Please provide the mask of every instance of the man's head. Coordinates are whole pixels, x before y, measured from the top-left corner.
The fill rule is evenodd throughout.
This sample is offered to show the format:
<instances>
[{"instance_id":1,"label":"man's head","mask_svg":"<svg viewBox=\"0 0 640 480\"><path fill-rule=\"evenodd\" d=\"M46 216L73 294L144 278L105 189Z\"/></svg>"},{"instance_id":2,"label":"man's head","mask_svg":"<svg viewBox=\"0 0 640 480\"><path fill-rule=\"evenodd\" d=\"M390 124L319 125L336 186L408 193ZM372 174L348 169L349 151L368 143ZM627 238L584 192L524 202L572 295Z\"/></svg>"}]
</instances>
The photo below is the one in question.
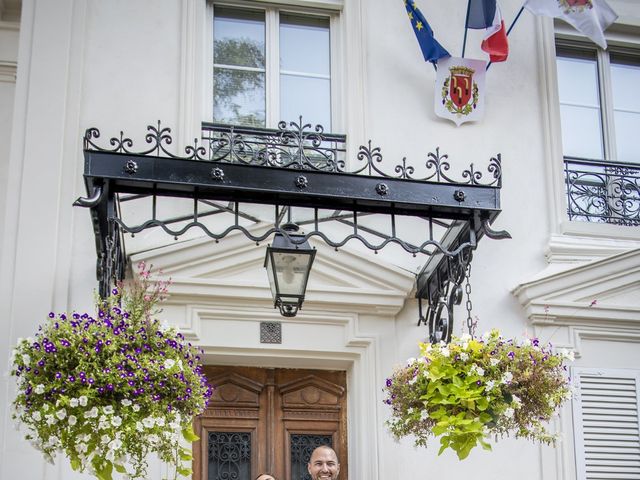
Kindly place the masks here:
<instances>
[{"instance_id":1,"label":"man's head","mask_svg":"<svg viewBox=\"0 0 640 480\"><path fill-rule=\"evenodd\" d=\"M275 479L272 475L268 474L264 473L266 474L261 474L254 480L275 480Z\"/></svg>"},{"instance_id":2,"label":"man's head","mask_svg":"<svg viewBox=\"0 0 640 480\"><path fill-rule=\"evenodd\" d=\"M320 446L313 451L308 464L308 471L312 480L337 480L340 469L336 453L330 446Z\"/></svg>"}]
</instances>

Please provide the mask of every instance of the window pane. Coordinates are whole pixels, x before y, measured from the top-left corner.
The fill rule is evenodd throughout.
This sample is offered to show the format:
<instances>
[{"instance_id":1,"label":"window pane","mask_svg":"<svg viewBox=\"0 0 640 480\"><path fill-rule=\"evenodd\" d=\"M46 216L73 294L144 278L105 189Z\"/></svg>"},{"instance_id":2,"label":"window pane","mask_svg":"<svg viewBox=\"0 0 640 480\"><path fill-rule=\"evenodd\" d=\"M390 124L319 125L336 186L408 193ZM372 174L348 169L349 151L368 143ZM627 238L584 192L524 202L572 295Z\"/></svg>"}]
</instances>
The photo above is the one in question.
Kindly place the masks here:
<instances>
[{"instance_id":1,"label":"window pane","mask_svg":"<svg viewBox=\"0 0 640 480\"><path fill-rule=\"evenodd\" d=\"M636 113L616 111L614 115L617 151L617 161L640 164L640 141L638 137L640 134L640 113Z\"/></svg>"},{"instance_id":2,"label":"window pane","mask_svg":"<svg viewBox=\"0 0 640 480\"><path fill-rule=\"evenodd\" d=\"M265 68L265 25L264 12L260 12L216 7L214 11L214 63L219 64L250 67Z\"/></svg>"},{"instance_id":3,"label":"window pane","mask_svg":"<svg viewBox=\"0 0 640 480\"><path fill-rule=\"evenodd\" d=\"M330 51L329 20L325 18L304 17L286 14L280 14L280 64L281 70L324 75L330 75Z\"/></svg>"},{"instance_id":4,"label":"window pane","mask_svg":"<svg viewBox=\"0 0 640 480\"><path fill-rule=\"evenodd\" d=\"M558 57L557 61L559 94L561 103L565 103L594 106L599 106L598 79L597 65L594 59Z\"/></svg>"},{"instance_id":5,"label":"window pane","mask_svg":"<svg viewBox=\"0 0 640 480\"><path fill-rule=\"evenodd\" d=\"M591 159L604 159L600 102L599 98L598 77L597 65L595 59L586 54L586 56L561 56L557 57L558 87L560 104L563 147L563 154L567 156Z\"/></svg>"},{"instance_id":6,"label":"window pane","mask_svg":"<svg viewBox=\"0 0 640 480\"><path fill-rule=\"evenodd\" d=\"M331 132L330 91L330 81L327 79L322 79L288 75L283 74L280 78L281 98L281 120L288 121L297 121L299 116L302 115L303 121L314 125L319 124L323 126L326 132Z\"/></svg>"},{"instance_id":7,"label":"window pane","mask_svg":"<svg viewBox=\"0 0 640 480\"><path fill-rule=\"evenodd\" d=\"M613 97L615 131L616 133L617 159L623 162L640 163L640 142L638 138L640 130L640 95L637 91L640 87L640 62L639 58L619 57L612 55L611 73Z\"/></svg>"},{"instance_id":8,"label":"window pane","mask_svg":"<svg viewBox=\"0 0 640 480\"><path fill-rule=\"evenodd\" d=\"M560 106L562 130L563 154L566 156L590 159L603 159L603 152L602 137L600 133L600 113L599 109L595 109L565 105Z\"/></svg>"},{"instance_id":9,"label":"window pane","mask_svg":"<svg viewBox=\"0 0 640 480\"><path fill-rule=\"evenodd\" d=\"M265 127L265 73L217 68L214 71L214 121L225 123Z\"/></svg>"},{"instance_id":10,"label":"window pane","mask_svg":"<svg viewBox=\"0 0 640 480\"><path fill-rule=\"evenodd\" d=\"M640 113L640 80L640 66L617 64L611 64L611 73L613 96L614 109L619 110L633 111Z\"/></svg>"}]
</instances>

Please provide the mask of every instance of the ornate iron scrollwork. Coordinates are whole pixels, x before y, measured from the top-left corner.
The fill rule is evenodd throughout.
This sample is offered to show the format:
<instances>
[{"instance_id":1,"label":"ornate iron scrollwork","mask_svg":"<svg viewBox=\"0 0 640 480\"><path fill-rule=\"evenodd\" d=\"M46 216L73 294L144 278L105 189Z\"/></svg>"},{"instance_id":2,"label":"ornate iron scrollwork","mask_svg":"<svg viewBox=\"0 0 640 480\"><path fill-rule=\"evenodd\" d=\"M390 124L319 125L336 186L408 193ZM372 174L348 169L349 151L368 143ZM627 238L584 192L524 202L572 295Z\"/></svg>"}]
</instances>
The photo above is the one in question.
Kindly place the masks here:
<instances>
[{"instance_id":1,"label":"ornate iron scrollwork","mask_svg":"<svg viewBox=\"0 0 640 480\"><path fill-rule=\"evenodd\" d=\"M449 342L453 331L454 306L461 304L463 297L463 284L467 276L468 269L472 256L472 250L469 248L461 251L458 255L447 257L446 268L448 274L444 275L437 273L438 278L429 294L427 312L423 315L423 299L419 297L419 318L418 325L427 324L429 331L429 339L430 343Z\"/></svg>"},{"instance_id":2,"label":"ornate iron scrollwork","mask_svg":"<svg viewBox=\"0 0 640 480\"><path fill-rule=\"evenodd\" d=\"M568 206L568 215L570 220L582 221L630 226L640 226L640 167L628 164L565 158L565 176Z\"/></svg>"},{"instance_id":3,"label":"ornate iron scrollwork","mask_svg":"<svg viewBox=\"0 0 640 480\"><path fill-rule=\"evenodd\" d=\"M323 445L333 446L332 441L332 435L291 434L290 437L291 452L290 450L291 466L291 479L312 480L306 468L313 451L316 447Z\"/></svg>"},{"instance_id":4,"label":"ornate iron scrollwork","mask_svg":"<svg viewBox=\"0 0 640 480\"><path fill-rule=\"evenodd\" d=\"M209 473L208 478L211 480L238 480L249 479L251 474L251 434L243 432L209 432L208 455L208 469Z\"/></svg>"},{"instance_id":5,"label":"ornate iron scrollwork","mask_svg":"<svg viewBox=\"0 0 640 480\"><path fill-rule=\"evenodd\" d=\"M176 239L194 227L217 241L238 230L257 244L278 233L288 236L280 227L281 213L294 207L307 209L314 214L302 222L309 228L291 243L302 243L315 236L333 248L341 248L354 238L376 253L389 244L396 244L409 253L428 255L433 264L425 278L429 296L420 288L420 299L428 301L428 313L420 321L428 323L433 341L448 340L451 335L454 306L461 303L461 288L471 251L476 245L477 236L483 233L492 238L508 238L508 233L493 231L488 224L499 212L499 190L502 180L501 158L499 154L489 160L486 172L480 172L473 163L456 175L452 174L448 156L436 148L435 153L428 153L423 165L409 165L405 156L390 172L382 169L383 152L369 141L358 149L355 169L345 172L346 136L326 133L321 125L313 126L299 118L298 122L280 122L277 129L271 129L203 123L201 137L185 148L182 157L168 150L173 142L170 129L158 123L147 127L143 151L134 151L133 141L122 132L109 140L107 149L97 145L99 130L92 127L85 132L85 176L89 198L80 198L75 204L91 208L98 246L100 289L103 296L108 293L110 283L124 271L124 246L121 233L135 234L157 226ZM248 228L240 218L258 221L240 208L245 204L275 205L273 228L258 230ZM128 224L115 208L115 199L136 200L146 198L145 205L151 206L149 217L137 224ZM193 212L169 218L157 216L156 199L163 196L193 199ZM418 244L407 243L397 232L396 218L400 215L426 221L424 241ZM358 218L368 215L385 215L389 220L388 230L365 221L358 223ZM228 223L208 222L201 220L216 213L230 213L234 219ZM341 224L339 238L321 227L332 221ZM633 191L626 189L619 197L624 201L633 196ZM443 237L434 237L434 228L447 230ZM460 224L467 228L464 235L458 235ZM343 225L351 227L351 232L344 232ZM140 169L145 175L135 175Z\"/></svg>"},{"instance_id":6,"label":"ornate iron scrollwork","mask_svg":"<svg viewBox=\"0 0 640 480\"><path fill-rule=\"evenodd\" d=\"M185 156L176 155L167 149L173 142L170 128L162 126L160 121L147 127L146 143L150 146L142 151L133 151L133 141L121 131L118 137L112 137L109 141L111 148L102 148L94 141L100 137L99 129L93 127L86 130L84 137L84 150L141 155L152 155L170 158L251 165L342 173L362 174L389 178L459 184L501 187L502 170L500 153L490 159L486 168L490 178L484 182L484 174L476 169L473 163L461 172L459 180L454 179L449 172L451 168L447 154L441 154L438 147L434 153L428 153L424 168L427 175L420 177L415 176L416 167L408 164L405 156L392 170L398 175L388 174L378 166L383 160L381 148L372 146L370 139L366 145L360 145L356 158L365 164L350 172L345 172L346 135L326 133L321 125L312 126L301 118L296 122L280 122L277 129L272 129L203 123L201 139L195 138L193 144L185 147Z\"/></svg>"}]
</instances>

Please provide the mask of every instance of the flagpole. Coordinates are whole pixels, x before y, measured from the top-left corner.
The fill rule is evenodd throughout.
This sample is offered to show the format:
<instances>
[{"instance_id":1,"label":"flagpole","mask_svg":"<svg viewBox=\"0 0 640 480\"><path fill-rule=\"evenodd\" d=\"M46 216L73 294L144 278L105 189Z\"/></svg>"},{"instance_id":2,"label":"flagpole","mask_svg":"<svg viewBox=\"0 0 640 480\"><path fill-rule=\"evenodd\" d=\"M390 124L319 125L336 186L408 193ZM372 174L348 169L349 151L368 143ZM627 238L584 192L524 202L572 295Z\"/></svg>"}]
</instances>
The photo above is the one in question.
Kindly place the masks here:
<instances>
[{"instance_id":1,"label":"flagpole","mask_svg":"<svg viewBox=\"0 0 640 480\"><path fill-rule=\"evenodd\" d=\"M524 10L524 5L523 5L512 22L507 31L506 36L508 37L509 35L516 23L519 19ZM486 68L487 71L493 62L490 61Z\"/></svg>"},{"instance_id":2,"label":"flagpole","mask_svg":"<svg viewBox=\"0 0 640 480\"><path fill-rule=\"evenodd\" d=\"M468 0L467 10L466 14L465 25L465 29L463 42L462 53L461 57L464 58L465 54L467 37L468 27L468 23L470 12L470 4L471 0Z\"/></svg>"}]
</instances>

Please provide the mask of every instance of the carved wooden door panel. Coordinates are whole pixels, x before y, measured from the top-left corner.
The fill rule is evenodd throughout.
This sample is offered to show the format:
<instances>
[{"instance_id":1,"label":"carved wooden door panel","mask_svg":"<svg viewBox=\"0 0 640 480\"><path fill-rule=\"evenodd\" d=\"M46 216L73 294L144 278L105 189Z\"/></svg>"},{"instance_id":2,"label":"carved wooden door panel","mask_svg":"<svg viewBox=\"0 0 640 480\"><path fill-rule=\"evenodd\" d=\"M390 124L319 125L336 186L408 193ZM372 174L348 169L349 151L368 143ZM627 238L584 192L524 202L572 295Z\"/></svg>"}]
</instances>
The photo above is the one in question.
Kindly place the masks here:
<instances>
[{"instance_id":1,"label":"carved wooden door panel","mask_svg":"<svg viewBox=\"0 0 640 480\"><path fill-rule=\"evenodd\" d=\"M336 450L341 466L340 480L348 480L346 430L346 373L341 371L286 369L267 369L247 367L210 366L205 368L209 380L216 388L208 409L195 422L195 429L201 440L194 445L194 480L252 480L260 473L269 472L279 480L309 480L306 465L313 449L320 444L329 444Z\"/></svg>"}]
</instances>

